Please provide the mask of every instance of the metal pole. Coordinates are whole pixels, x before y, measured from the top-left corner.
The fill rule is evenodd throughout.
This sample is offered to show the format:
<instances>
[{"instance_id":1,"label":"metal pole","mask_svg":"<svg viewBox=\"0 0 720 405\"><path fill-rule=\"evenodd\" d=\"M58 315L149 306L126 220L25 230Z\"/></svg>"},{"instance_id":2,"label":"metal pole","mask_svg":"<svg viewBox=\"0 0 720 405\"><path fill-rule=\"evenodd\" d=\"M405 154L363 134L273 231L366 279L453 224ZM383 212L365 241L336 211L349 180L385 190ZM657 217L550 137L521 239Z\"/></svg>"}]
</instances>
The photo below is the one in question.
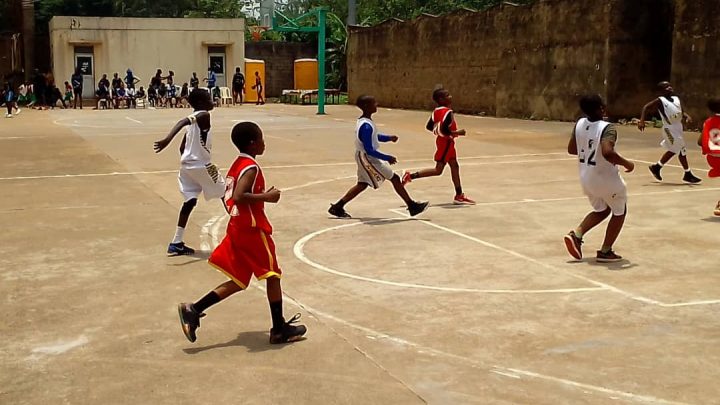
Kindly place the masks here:
<instances>
[{"instance_id":1,"label":"metal pole","mask_svg":"<svg viewBox=\"0 0 720 405\"><path fill-rule=\"evenodd\" d=\"M356 10L357 6L356 4L356 0L348 0L348 15L347 24L348 26L357 25L357 17Z\"/></svg>"},{"instance_id":2,"label":"metal pole","mask_svg":"<svg viewBox=\"0 0 720 405\"><path fill-rule=\"evenodd\" d=\"M318 10L318 76L319 74L318 81L319 86L318 93L318 115L324 115L325 113L324 106L325 108L325 67L326 57L325 53L326 31L326 11L323 7Z\"/></svg>"}]
</instances>

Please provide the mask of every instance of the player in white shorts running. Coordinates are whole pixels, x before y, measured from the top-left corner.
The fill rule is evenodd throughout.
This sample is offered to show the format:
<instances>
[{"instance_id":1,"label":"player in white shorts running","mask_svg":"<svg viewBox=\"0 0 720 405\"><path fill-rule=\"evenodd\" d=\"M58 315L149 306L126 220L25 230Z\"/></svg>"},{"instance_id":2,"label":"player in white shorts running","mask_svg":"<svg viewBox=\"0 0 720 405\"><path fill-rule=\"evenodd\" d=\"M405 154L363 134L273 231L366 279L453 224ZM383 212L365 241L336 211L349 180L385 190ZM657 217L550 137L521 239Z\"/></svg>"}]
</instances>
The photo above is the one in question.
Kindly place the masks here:
<instances>
[{"instance_id":1,"label":"player in white shorts running","mask_svg":"<svg viewBox=\"0 0 720 405\"><path fill-rule=\"evenodd\" d=\"M692 121L689 115L684 112L679 97L674 94L674 90L669 82L663 81L658 84L658 88L662 91L662 95L646 104L643 108L638 126L640 131L644 131L646 124L645 118L648 111L657 110L661 117L663 125L663 132L664 138L661 144L667 151L656 164L649 166L649 170L658 181L662 181L661 169L671 158L677 154L680 162L685 172L683 181L690 184L697 184L701 182L701 179L693 175L689 166L687 158L686 145L683 134L683 118L688 122Z\"/></svg>"},{"instance_id":2,"label":"player in white shorts running","mask_svg":"<svg viewBox=\"0 0 720 405\"><path fill-rule=\"evenodd\" d=\"M617 165L623 166L626 172L633 172L634 164L621 156L614 150L617 139L617 131L613 125L603 120L606 107L600 95L584 96L580 101L580 106L586 117L579 120L576 124L568 145L568 153L578 156L581 185L591 204L593 209L575 230L569 232L564 239L569 253L576 259L582 259L582 239L584 235L612 214L601 250L597 250L596 261L601 262L617 262L623 258L613 252L613 246L622 229L627 212L627 193L625 183L619 173Z\"/></svg>"},{"instance_id":3,"label":"player in white shorts running","mask_svg":"<svg viewBox=\"0 0 720 405\"><path fill-rule=\"evenodd\" d=\"M350 214L345 211L344 206L371 185L375 190L386 180L390 180L396 192L404 201L411 216L418 215L427 208L429 202L415 202L408 194L398 175L394 173L390 165L397 163L397 159L393 156L387 155L379 151L379 142L397 142L399 137L379 134L371 116L377 111L377 101L373 96L363 95L358 98L356 102L357 107L361 109L363 113L357 122L355 140L355 158L358 169L357 173L358 181L337 203L331 205L328 211L331 215L341 218L351 218Z\"/></svg>"},{"instance_id":4,"label":"player in white shorts running","mask_svg":"<svg viewBox=\"0 0 720 405\"><path fill-rule=\"evenodd\" d=\"M197 199L202 192L206 200L221 198L225 192L225 186L224 179L217 167L211 161L211 128L209 111L213 109L213 104L209 92L203 89L195 89L188 95L188 101L194 110L192 114L182 119L176 124L165 138L154 143L154 151L158 153L168 146L173 139L185 126L189 126L180 147L181 163L178 179L180 191L184 198L184 203L180 211L175 235L167 250L168 255L172 256L193 254L194 250L184 244L183 239L184 233L190 214L197 203Z\"/></svg>"}]
</instances>

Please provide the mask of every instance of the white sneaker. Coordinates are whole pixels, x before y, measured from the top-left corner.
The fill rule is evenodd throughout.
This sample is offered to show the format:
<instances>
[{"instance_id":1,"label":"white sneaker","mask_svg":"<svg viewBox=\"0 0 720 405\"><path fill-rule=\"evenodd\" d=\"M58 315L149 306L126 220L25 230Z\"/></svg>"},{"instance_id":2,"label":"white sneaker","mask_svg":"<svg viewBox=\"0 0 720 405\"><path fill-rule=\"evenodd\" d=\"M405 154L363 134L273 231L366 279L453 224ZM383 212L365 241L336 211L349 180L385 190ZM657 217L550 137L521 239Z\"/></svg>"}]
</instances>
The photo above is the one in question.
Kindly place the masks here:
<instances>
[{"instance_id":1,"label":"white sneaker","mask_svg":"<svg viewBox=\"0 0 720 405\"><path fill-rule=\"evenodd\" d=\"M8 113L6 113L5 116L5 118L13 118L13 115Z\"/></svg>"},{"instance_id":2,"label":"white sneaker","mask_svg":"<svg viewBox=\"0 0 720 405\"><path fill-rule=\"evenodd\" d=\"M17 112L16 110L15 115L19 115L20 114L22 110L21 109L17 109Z\"/></svg>"}]
</instances>

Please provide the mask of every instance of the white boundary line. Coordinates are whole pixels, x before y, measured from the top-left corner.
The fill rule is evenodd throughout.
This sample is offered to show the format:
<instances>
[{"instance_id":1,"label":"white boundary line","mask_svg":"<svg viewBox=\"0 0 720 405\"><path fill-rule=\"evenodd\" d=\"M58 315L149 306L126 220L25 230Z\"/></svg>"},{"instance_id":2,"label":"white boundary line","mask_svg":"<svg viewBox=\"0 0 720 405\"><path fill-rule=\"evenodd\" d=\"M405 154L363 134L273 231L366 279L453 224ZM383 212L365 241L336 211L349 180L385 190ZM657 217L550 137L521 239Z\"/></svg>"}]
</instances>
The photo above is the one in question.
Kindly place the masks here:
<instances>
[{"instance_id":1,"label":"white boundary line","mask_svg":"<svg viewBox=\"0 0 720 405\"><path fill-rule=\"evenodd\" d=\"M586 292L607 290L605 287L579 288L545 289L526 290L504 289L483 289L442 287L411 283L396 282L355 275L333 269L318 263L308 258L304 251L305 244L314 238L325 233L345 228L361 225L391 221L397 221L399 218L389 218L370 221L363 221L340 225L327 228L307 234L296 242L293 249L293 253L299 260L308 265L321 271L339 276L362 281L397 287L421 289L448 292L481 293L502 294L532 294Z\"/></svg>"},{"instance_id":2,"label":"white boundary line","mask_svg":"<svg viewBox=\"0 0 720 405\"><path fill-rule=\"evenodd\" d=\"M313 316L325 318L362 332L367 336L376 339L384 339L396 344L412 348L419 352L452 359L469 365L474 368L482 368L489 372L515 379L530 378L540 379L572 388L579 388L583 390L609 395L613 397L621 397L635 402L642 403L670 405L689 405L684 403L665 400L657 397L636 394L625 391L619 391L604 387L579 382L515 368L511 368L495 365L490 368L482 362L429 347L365 327L348 321L316 309L295 299L284 292L283 294L287 301L303 309ZM212 249L217 245L219 228L218 224L222 223L222 216L214 216L203 227L203 232L208 232L212 240ZM264 290L261 286L255 287Z\"/></svg>"},{"instance_id":3,"label":"white boundary line","mask_svg":"<svg viewBox=\"0 0 720 405\"><path fill-rule=\"evenodd\" d=\"M658 162L653 162L649 161L634 159L631 158L630 160L635 162L649 164L654 164ZM667 164L666 164L662 167L667 167L678 168L683 169L682 166ZM709 172L709 169L695 168L690 168L695 171Z\"/></svg>"},{"instance_id":4,"label":"white boundary line","mask_svg":"<svg viewBox=\"0 0 720 405\"><path fill-rule=\"evenodd\" d=\"M284 293L285 298L290 302L303 309L312 315L330 320L359 331L376 339L383 339L399 345L412 348L421 353L428 353L432 355L452 359L468 365L474 368L479 368L492 373L515 379L527 378L532 379L540 379L573 388L609 395L613 397L619 397L639 403L671 405L690 405L685 403L666 400L651 396L635 394L630 392L617 390L542 374L531 371L494 365L490 367L484 363L464 356L460 356L413 342L365 327L345 320L319 310L300 302Z\"/></svg>"},{"instance_id":5,"label":"white boundary line","mask_svg":"<svg viewBox=\"0 0 720 405\"><path fill-rule=\"evenodd\" d=\"M597 281L581 275L556 267L520 253L494 244L468 235L458 231L427 221L420 221L421 223L444 231L465 239L473 241L487 247L492 248L529 262L554 271L563 273L575 278L582 280L597 286L624 296L633 300L662 307L674 307L719 304L720 300L709 300L673 303L669 304L632 293L602 282ZM407 214L399 210L391 209L390 211L396 214L408 218Z\"/></svg>"},{"instance_id":6,"label":"white boundary line","mask_svg":"<svg viewBox=\"0 0 720 405\"><path fill-rule=\"evenodd\" d=\"M143 122L132 118L128 116L124 117L128 120L138 124L143 124Z\"/></svg>"},{"instance_id":7,"label":"white boundary line","mask_svg":"<svg viewBox=\"0 0 720 405\"><path fill-rule=\"evenodd\" d=\"M29 180L40 179L63 178L86 177L112 176L135 175L148 175L157 174L176 173L179 169L171 170L144 171L122 172L95 173L77 174L47 175L30 176L0 177L0 181L6 180ZM264 166L263 169L290 169L320 167L347 166L357 165L355 161L351 162L320 163L316 164L280 165L276 165ZM466 163L466 165L493 164L509 164L529 162L552 162L568 160L574 158L566 158L564 159L545 159L517 161L508 161L481 163ZM555 155L555 153L550 154L524 154L514 155L480 156L470 157L459 159L463 160L490 159L509 157L544 156ZM427 159L412 159L404 161L409 163L430 161ZM220 169L225 171L228 169Z\"/></svg>"}]
</instances>

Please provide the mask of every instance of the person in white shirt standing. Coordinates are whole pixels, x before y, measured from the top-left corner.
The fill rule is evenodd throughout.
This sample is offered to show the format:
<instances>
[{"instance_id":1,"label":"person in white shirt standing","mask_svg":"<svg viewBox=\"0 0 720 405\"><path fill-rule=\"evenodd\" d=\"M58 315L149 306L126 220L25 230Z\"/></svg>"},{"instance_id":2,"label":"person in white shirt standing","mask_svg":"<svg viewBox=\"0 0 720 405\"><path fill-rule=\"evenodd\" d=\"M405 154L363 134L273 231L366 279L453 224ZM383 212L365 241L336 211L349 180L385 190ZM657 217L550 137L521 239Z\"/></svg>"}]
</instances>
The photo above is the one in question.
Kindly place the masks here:
<instances>
[{"instance_id":1,"label":"person in white shirt standing","mask_svg":"<svg viewBox=\"0 0 720 405\"><path fill-rule=\"evenodd\" d=\"M189 94L188 101L195 111L191 115L178 121L165 138L154 143L154 149L157 154L168 146L173 139L184 127L189 126L180 147L181 159L181 166L178 179L180 191L185 200L180 211L176 232L173 241L169 244L167 252L169 256L188 255L194 254L194 249L187 247L183 241L184 233L190 214L196 205L198 197L202 192L206 200L221 198L225 192L225 182L218 169L211 161L211 128L209 111L213 109L213 104L207 91L200 89L195 89Z\"/></svg>"},{"instance_id":2,"label":"person in white shirt standing","mask_svg":"<svg viewBox=\"0 0 720 405\"><path fill-rule=\"evenodd\" d=\"M661 117L663 125L663 132L664 138L661 144L667 151L656 164L649 166L649 170L658 181L662 181L661 170L665 164L677 154L680 162L685 172L683 181L690 184L697 184L701 182L701 179L693 175L689 166L687 158L686 145L683 135L683 118L688 122L692 122L691 117L683 111L680 99L674 92L672 85L666 81L658 83L658 87L661 91L662 95L646 104L643 108L638 126L639 131L644 131L646 124L645 118L648 111L657 110Z\"/></svg>"},{"instance_id":3,"label":"person in white shirt standing","mask_svg":"<svg viewBox=\"0 0 720 405\"><path fill-rule=\"evenodd\" d=\"M621 262L622 257L614 253L613 246L622 229L627 212L627 192L625 183L619 173L617 165L623 166L626 172L633 172L634 164L621 156L615 150L617 139L617 131L613 125L603 120L606 110L605 103L599 95L584 96L580 101L581 110L587 116L578 120L568 144L568 153L578 156L580 180L583 191L588 197L593 209L575 230L569 232L564 238L568 252L577 260L582 260L582 237L612 214L606 232L602 248L597 251L596 260L600 262Z\"/></svg>"}]
</instances>

